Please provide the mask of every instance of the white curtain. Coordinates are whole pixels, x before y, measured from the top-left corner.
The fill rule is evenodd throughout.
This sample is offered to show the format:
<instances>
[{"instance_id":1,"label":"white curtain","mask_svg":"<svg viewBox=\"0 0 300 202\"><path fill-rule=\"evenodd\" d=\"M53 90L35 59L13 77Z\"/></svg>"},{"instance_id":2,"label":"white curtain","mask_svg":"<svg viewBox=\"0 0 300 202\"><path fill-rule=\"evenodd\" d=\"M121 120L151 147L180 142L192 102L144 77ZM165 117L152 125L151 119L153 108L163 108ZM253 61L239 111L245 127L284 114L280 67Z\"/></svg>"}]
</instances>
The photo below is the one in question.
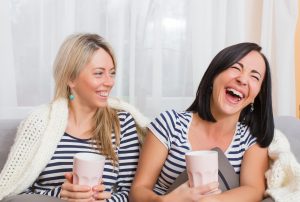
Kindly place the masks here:
<instances>
[{"instance_id":1,"label":"white curtain","mask_svg":"<svg viewBox=\"0 0 300 202\"><path fill-rule=\"evenodd\" d=\"M270 58L270 62L272 67L273 91L273 98L275 107L274 110L275 114L284 115L296 115L296 102L295 57L300 57L295 55L295 33L297 20L298 10L297 11L298 6L297 1L273 0L265 0L263 6L263 11L265 15L263 17L262 35L261 42L263 47L265 47L267 57ZM300 79L300 75L296 75L298 79Z\"/></svg>"},{"instance_id":2,"label":"white curtain","mask_svg":"<svg viewBox=\"0 0 300 202\"><path fill-rule=\"evenodd\" d=\"M150 117L154 117L161 111L172 108L179 110L186 109L194 98L197 87L204 72L213 56L224 47L238 42L251 41L261 44L271 63L273 83L274 112L278 115L295 115L296 111L295 102L294 51L294 37L297 14L297 0L209 0L87 0L0 0L0 71L1 75L0 84L0 119L19 118L24 118L34 106L49 102L53 95L52 64L59 46L67 35L77 32L91 32L100 34L111 43L116 53L118 65L117 81L113 91L113 96L119 97L128 101L136 106L141 112Z\"/></svg>"}]
</instances>

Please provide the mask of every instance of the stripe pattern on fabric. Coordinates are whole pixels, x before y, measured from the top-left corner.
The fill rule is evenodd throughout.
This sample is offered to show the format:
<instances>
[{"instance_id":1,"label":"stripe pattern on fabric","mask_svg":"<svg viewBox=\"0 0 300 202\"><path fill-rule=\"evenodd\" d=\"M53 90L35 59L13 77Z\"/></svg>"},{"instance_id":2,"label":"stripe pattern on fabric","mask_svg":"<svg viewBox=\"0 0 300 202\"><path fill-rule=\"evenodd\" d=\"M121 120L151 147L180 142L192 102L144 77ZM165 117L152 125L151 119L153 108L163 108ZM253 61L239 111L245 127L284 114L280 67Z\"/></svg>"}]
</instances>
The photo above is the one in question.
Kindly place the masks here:
<instances>
[{"instance_id":1,"label":"stripe pattern on fabric","mask_svg":"<svg viewBox=\"0 0 300 202\"><path fill-rule=\"evenodd\" d=\"M177 112L173 110L169 110L162 113L150 123L148 127L151 131L162 143L168 150L168 155L157 181L154 187L154 191L158 194L164 194L179 175L181 173L186 169L185 157L185 153L191 150L190 144L188 140L188 132L190 125L192 121L192 112ZM250 134L245 125L238 123L236 129L234 136L230 145L225 153L226 156L234 168L236 173L239 173L242 159L244 152L252 145L256 142L256 138Z\"/></svg>"},{"instance_id":2,"label":"stripe pattern on fabric","mask_svg":"<svg viewBox=\"0 0 300 202\"><path fill-rule=\"evenodd\" d=\"M120 146L115 148L115 151L118 155L119 160L117 165L114 167L109 159L106 159L103 176L104 184L107 192L112 192L112 197L109 201L128 201L128 195L133 178L136 170L139 154L139 144L138 137L134 120L130 114L126 112L118 112L118 116L120 121L121 134L120 139ZM83 152L100 153L96 148L95 142L90 139L80 139L65 133L62 137L50 161L34 183L23 193L32 194L41 194L50 196L59 197L61 186L65 180L64 173L68 172L72 172L73 162L73 158L76 153ZM116 139L114 134L112 134L112 142L115 146Z\"/></svg>"}]
</instances>

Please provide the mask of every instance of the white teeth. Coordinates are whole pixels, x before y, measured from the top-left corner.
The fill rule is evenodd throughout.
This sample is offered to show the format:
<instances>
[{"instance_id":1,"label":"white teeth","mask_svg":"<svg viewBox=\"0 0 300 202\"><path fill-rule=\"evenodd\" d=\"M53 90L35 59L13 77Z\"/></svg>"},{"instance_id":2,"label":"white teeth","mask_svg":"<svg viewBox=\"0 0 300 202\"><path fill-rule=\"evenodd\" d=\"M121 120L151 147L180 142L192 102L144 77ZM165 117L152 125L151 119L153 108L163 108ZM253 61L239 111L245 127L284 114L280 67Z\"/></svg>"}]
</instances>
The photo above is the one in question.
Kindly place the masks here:
<instances>
[{"instance_id":1,"label":"white teeth","mask_svg":"<svg viewBox=\"0 0 300 202\"><path fill-rule=\"evenodd\" d=\"M108 92L100 92L99 95L102 96L108 96Z\"/></svg>"},{"instance_id":2,"label":"white teeth","mask_svg":"<svg viewBox=\"0 0 300 202\"><path fill-rule=\"evenodd\" d=\"M238 98L239 102L243 97L244 99L244 95L240 92L232 88L227 88L226 90L231 92L233 94L239 97L239 100Z\"/></svg>"}]
</instances>

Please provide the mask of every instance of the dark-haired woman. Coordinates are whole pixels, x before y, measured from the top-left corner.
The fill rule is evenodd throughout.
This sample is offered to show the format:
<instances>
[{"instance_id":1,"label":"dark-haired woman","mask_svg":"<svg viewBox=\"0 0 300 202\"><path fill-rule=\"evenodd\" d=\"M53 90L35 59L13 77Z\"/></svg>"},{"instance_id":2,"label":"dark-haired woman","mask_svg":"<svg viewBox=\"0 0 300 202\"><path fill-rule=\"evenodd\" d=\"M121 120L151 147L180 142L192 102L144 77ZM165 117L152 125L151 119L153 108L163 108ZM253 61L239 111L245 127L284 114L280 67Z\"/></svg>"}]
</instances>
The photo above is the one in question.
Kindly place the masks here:
<instances>
[{"instance_id":1,"label":"dark-haired woman","mask_svg":"<svg viewBox=\"0 0 300 202\"><path fill-rule=\"evenodd\" d=\"M143 146L135 179L131 189L131 200L135 202L141 201L145 202L150 201L182 201L186 202L193 201L223 201L260 201L266 188L264 174L268 167L268 161L267 148L273 138L274 126L271 97L271 81L269 64L266 58L261 52L261 47L253 43L241 43L226 48L219 52L211 62L203 77L198 88L195 100L185 112L178 112L171 110L160 114L148 127L150 131ZM207 150L218 146L224 153L233 167L236 173L240 175L240 187L221 193L218 189L218 182L194 188L190 188L186 182L168 194L165 193L178 176L186 169L185 158L185 153L191 150Z\"/></svg>"}]
</instances>

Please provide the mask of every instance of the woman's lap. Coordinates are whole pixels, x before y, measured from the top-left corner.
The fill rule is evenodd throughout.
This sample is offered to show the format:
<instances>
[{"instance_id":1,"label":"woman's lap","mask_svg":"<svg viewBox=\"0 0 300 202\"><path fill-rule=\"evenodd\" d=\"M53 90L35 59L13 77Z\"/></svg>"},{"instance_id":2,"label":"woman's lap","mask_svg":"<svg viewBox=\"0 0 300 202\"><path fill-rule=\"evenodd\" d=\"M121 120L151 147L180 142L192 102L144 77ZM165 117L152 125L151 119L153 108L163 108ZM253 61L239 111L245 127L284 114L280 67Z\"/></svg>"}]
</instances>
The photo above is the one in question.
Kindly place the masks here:
<instances>
[{"instance_id":1,"label":"woman's lap","mask_svg":"<svg viewBox=\"0 0 300 202\"><path fill-rule=\"evenodd\" d=\"M47 202L60 202L64 201L58 198L41 195L35 194L21 194L23 195L19 195L8 197L0 201L1 202L40 202L38 201Z\"/></svg>"}]
</instances>

